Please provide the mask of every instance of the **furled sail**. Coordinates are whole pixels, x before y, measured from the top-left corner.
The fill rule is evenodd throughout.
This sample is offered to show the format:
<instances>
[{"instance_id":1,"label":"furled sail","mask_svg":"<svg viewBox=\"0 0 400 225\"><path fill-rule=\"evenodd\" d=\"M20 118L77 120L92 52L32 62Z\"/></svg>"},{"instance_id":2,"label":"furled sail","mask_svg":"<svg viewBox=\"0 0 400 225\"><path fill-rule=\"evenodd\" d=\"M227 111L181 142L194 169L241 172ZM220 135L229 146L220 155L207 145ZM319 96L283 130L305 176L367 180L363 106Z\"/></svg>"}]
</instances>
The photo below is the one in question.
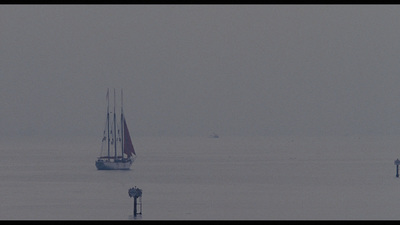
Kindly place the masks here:
<instances>
[{"instance_id":1,"label":"furled sail","mask_svg":"<svg viewBox=\"0 0 400 225\"><path fill-rule=\"evenodd\" d=\"M123 137L124 143L124 153L127 154L128 157L130 157L135 154L134 148L131 140L129 132L125 119L124 120L124 139Z\"/></svg>"}]
</instances>

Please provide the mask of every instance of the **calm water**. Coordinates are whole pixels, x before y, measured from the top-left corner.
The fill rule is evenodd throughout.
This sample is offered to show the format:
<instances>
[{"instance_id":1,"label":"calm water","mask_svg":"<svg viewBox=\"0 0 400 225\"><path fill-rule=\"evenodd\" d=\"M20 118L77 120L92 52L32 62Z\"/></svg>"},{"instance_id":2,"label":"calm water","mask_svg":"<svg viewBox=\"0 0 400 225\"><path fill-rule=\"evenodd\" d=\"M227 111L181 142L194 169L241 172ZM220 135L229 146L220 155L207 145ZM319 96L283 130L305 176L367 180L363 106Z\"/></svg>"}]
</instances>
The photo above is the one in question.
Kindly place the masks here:
<instances>
[{"instance_id":1,"label":"calm water","mask_svg":"<svg viewBox=\"0 0 400 225\"><path fill-rule=\"evenodd\" d=\"M400 154L400 137L348 137L344 138L330 137L317 138L285 137L221 137L217 139L202 137L173 138L169 137L134 137L133 141L138 156L130 171L97 171L94 162L100 151L101 140L96 138L71 140L67 138L54 140L32 139L21 142L2 140L1 177L0 219L57 220L131 220L133 212L133 199L128 197L128 189L136 185L143 190L143 215L136 219L149 220L207 220L211 219L236 220L303 219L400 219L400 179L395 178L395 166L393 162Z\"/></svg>"}]
</instances>

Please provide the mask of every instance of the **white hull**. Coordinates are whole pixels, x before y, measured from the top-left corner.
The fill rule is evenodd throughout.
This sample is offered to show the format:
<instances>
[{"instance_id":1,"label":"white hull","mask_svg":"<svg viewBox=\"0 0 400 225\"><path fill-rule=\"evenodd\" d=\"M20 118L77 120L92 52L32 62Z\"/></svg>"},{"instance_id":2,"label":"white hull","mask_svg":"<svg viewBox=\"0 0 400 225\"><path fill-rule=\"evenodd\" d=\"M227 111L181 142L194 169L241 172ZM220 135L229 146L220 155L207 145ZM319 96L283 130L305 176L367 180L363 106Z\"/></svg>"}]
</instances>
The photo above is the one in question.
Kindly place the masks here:
<instances>
[{"instance_id":1,"label":"white hull","mask_svg":"<svg viewBox=\"0 0 400 225\"><path fill-rule=\"evenodd\" d=\"M132 159L121 161L111 161L99 159L99 160L96 161L96 166L98 170L129 170L131 166L133 163L134 159Z\"/></svg>"}]
</instances>

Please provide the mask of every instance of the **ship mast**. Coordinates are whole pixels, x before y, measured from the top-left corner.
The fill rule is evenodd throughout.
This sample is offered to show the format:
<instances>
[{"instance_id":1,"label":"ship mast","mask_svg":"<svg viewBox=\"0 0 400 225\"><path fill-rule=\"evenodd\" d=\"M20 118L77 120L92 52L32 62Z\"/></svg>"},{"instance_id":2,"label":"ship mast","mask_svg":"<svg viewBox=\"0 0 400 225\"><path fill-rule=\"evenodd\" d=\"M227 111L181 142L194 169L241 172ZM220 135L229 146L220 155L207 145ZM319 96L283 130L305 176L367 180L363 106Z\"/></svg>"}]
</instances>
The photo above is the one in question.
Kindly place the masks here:
<instances>
[{"instance_id":1,"label":"ship mast","mask_svg":"<svg viewBox=\"0 0 400 225\"><path fill-rule=\"evenodd\" d=\"M117 158L117 143L116 139L117 141L116 135L117 131L116 133L116 120L115 105L115 87L114 89L114 111L113 115L114 114L113 118L114 124L114 160L118 159Z\"/></svg>"},{"instance_id":2,"label":"ship mast","mask_svg":"<svg viewBox=\"0 0 400 225\"><path fill-rule=\"evenodd\" d=\"M108 148L108 160L110 157L110 137L109 133L110 135L109 126L109 89L107 89L107 134L108 146L107 150Z\"/></svg>"},{"instance_id":3,"label":"ship mast","mask_svg":"<svg viewBox=\"0 0 400 225\"><path fill-rule=\"evenodd\" d=\"M124 124L123 108L123 92L121 88L121 124L120 122L121 126L121 152L122 160L124 157L124 127L123 122Z\"/></svg>"}]
</instances>

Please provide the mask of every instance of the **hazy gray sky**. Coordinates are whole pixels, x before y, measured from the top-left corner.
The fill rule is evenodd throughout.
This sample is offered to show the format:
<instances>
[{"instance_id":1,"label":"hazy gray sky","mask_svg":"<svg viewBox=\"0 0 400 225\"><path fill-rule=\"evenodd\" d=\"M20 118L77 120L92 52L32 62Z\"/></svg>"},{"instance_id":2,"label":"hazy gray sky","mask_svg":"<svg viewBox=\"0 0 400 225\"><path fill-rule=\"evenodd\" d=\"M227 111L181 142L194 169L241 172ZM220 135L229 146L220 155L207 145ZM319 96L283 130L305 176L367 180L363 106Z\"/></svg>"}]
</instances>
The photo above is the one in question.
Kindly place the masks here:
<instances>
[{"instance_id":1,"label":"hazy gray sky","mask_svg":"<svg viewBox=\"0 0 400 225\"><path fill-rule=\"evenodd\" d=\"M156 135L194 135L207 136L213 132L223 135L323 134L321 135L400 134L400 6L394 5L166 5L0 5L0 64L1 134L14 136L39 134L44 136L59 135L101 135L105 120L107 88L124 89L124 111L133 136Z\"/></svg>"}]
</instances>

